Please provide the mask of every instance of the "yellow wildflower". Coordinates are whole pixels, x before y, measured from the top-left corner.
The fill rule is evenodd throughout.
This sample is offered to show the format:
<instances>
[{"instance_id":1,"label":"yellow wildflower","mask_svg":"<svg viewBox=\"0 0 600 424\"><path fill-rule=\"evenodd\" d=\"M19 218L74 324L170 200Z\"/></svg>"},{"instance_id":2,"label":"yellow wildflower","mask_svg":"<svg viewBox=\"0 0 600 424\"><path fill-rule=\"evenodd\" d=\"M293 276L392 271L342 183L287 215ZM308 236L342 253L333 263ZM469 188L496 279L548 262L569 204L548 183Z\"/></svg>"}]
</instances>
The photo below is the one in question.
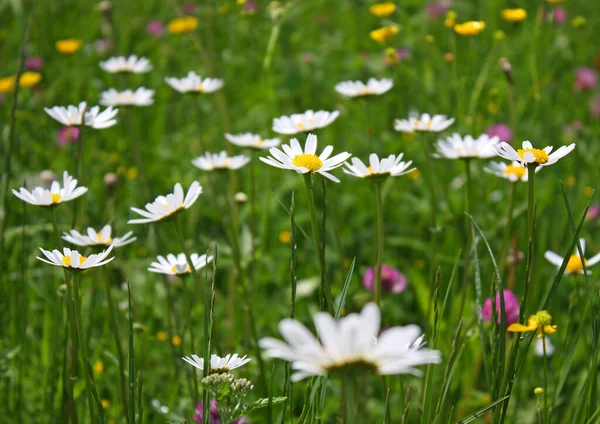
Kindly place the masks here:
<instances>
[{"instance_id":1,"label":"yellow wildflower","mask_svg":"<svg viewBox=\"0 0 600 424\"><path fill-rule=\"evenodd\" d=\"M505 37L505 33L501 30L497 30L493 32L493 37L495 41L500 41L504 39Z\"/></svg>"},{"instance_id":2,"label":"yellow wildflower","mask_svg":"<svg viewBox=\"0 0 600 424\"><path fill-rule=\"evenodd\" d=\"M529 317L527 325L516 323L511 324L507 329L507 331L512 332L532 332L539 331L537 338L541 337L545 334L551 334L555 333L557 326L552 324L552 317L547 311L543 310L534 314Z\"/></svg>"},{"instance_id":3,"label":"yellow wildflower","mask_svg":"<svg viewBox=\"0 0 600 424\"><path fill-rule=\"evenodd\" d=\"M537 396L540 396L544 394L544 389L540 387L536 387L534 390L534 394Z\"/></svg>"},{"instance_id":4,"label":"yellow wildflower","mask_svg":"<svg viewBox=\"0 0 600 424\"><path fill-rule=\"evenodd\" d=\"M128 180L132 180L136 179L138 175L138 171L137 168L129 168L126 173L126 177Z\"/></svg>"},{"instance_id":5,"label":"yellow wildflower","mask_svg":"<svg viewBox=\"0 0 600 424\"><path fill-rule=\"evenodd\" d=\"M104 371L104 366L103 361L99 360L98 360L94 363L93 368L94 372L97 374L102 374Z\"/></svg>"},{"instance_id":6,"label":"yellow wildflower","mask_svg":"<svg viewBox=\"0 0 600 424\"><path fill-rule=\"evenodd\" d=\"M575 177L573 176L568 176L566 180L566 186L569 187L573 187L575 185L576 181Z\"/></svg>"},{"instance_id":7,"label":"yellow wildflower","mask_svg":"<svg viewBox=\"0 0 600 424\"><path fill-rule=\"evenodd\" d=\"M585 26L587 22L586 20L587 19L582 16L577 16L571 21L571 25L575 28L579 28Z\"/></svg>"},{"instance_id":8,"label":"yellow wildflower","mask_svg":"<svg viewBox=\"0 0 600 424\"><path fill-rule=\"evenodd\" d=\"M418 179L419 178L421 173L420 172L418 169L415 169L408 173L408 177L414 180Z\"/></svg>"},{"instance_id":9,"label":"yellow wildflower","mask_svg":"<svg viewBox=\"0 0 600 424\"><path fill-rule=\"evenodd\" d=\"M198 18L191 16L188 16L171 20L168 24L168 28L171 33L177 34L194 31L198 25Z\"/></svg>"},{"instance_id":10,"label":"yellow wildflower","mask_svg":"<svg viewBox=\"0 0 600 424\"><path fill-rule=\"evenodd\" d=\"M375 16L380 18L387 17L394 13L396 9L396 5L391 2L383 2L385 3L380 3L372 5L369 9L371 14Z\"/></svg>"},{"instance_id":11,"label":"yellow wildflower","mask_svg":"<svg viewBox=\"0 0 600 424\"><path fill-rule=\"evenodd\" d=\"M476 36L486 28L485 22L481 21L470 21L460 24L456 24L454 27L454 31L458 34L462 36Z\"/></svg>"},{"instance_id":12,"label":"yellow wildflower","mask_svg":"<svg viewBox=\"0 0 600 424\"><path fill-rule=\"evenodd\" d=\"M288 244L291 242L291 232L289 231L281 231L279 235L279 240L281 243Z\"/></svg>"},{"instance_id":13,"label":"yellow wildflower","mask_svg":"<svg viewBox=\"0 0 600 424\"><path fill-rule=\"evenodd\" d=\"M493 115L497 115L500 111L500 110L499 106L495 103L490 103L488 106L488 112Z\"/></svg>"},{"instance_id":14,"label":"yellow wildflower","mask_svg":"<svg viewBox=\"0 0 600 424\"><path fill-rule=\"evenodd\" d=\"M389 40L396 34L400 31L397 26L387 26L389 27L384 27L374 30L370 32L370 37L374 40L382 44Z\"/></svg>"},{"instance_id":15,"label":"yellow wildflower","mask_svg":"<svg viewBox=\"0 0 600 424\"><path fill-rule=\"evenodd\" d=\"M180 336L173 336L171 341L174 346L180 346L182 342L182 340Z\"/></svg>"},{"instance_id":16,"label":"yellow wildflower","mask_svg":"<svg viewBox=\"0 0 600 424\"><path fill-rule=\"evenodd\" d=\"M429 44L433 44L435 41L435 37L433 35L429 34L427 36L426 34L425 41L428 42Z\"/></svg>"},{"instance_id":17,"label":"yellow wildflower","mask_svg":"<svg viewBox=\"0 0 600 424\"><path fill-rule=\"evenodd\" d=\"M503 19L509 22L519 22L525 20L527 16L527 12L523 9L521 8L518 8L514 9L505 9L502 11L502 15Z\"/></svg>"},{"instance_id":18,"label":"yellow wildflower","mask_svg":"<svg viewBox=\"0 0 600 424\"><path fill-rule=\"evenodd\" d=\"M156 335L157 340L162 341L168 340L167 339L167 333L163 331L158 331Z\"/></svg>"},{"instance_id":19,"label":"yellow wildflower","mask_svg":"<svg viewBox=\"0 0 600 424\"><path fill-rule=\"evenodd\" d=\"M14 89L15 77L13 76L9 76L0 79L0 93L4 93L12 91Z\"/></svg>"},{"instance_id":20,"label":"yellow wildflower","mask_svg":"<svg viewBox=\"0 0 600 424\"><path fill-rule=\"evenodd\" d=\"M19 80L19 86L25 88L29 88L34 86L41 81L42 77L40 73L27 71L22 74Z\"/></svg>"},{"instance_id":21,"label":"yellow wildflower","mask_svg":"<svg viewBox=\"0 0 600 424\"><path fill-rule=\"evenodd\" d=\"M584 189L584 195L587 197L591 197L594 191L593 187L587 186Z\"/></svg>"},{"instance_id":22,"label":"yellow wildflower","mask_svg":"<svg viewBox=\"0 0 600 424\"><path fill-rule=\"evenodd\" d=\"M78 39L65 39L56 41L55 46L58 52L62 54L72 54L79 50L82 45L82 40Z\"/></svg>"},{"instance_id":23,"label":"yellow wildflower","mask_svg":"<svg viewBox=\"0 0 600 424\"><path fill-rule=\"evenodd\" d=\"M101 402L103 408L106 409L110 406L110 401L106 399L102 399Z\"/></svg>"},{"instance_id":24,"label":"yellow wildflower","mask_svg":"<svg viewBox=\"0 0 600 424\"><path fill-rule=\"evenodd\" d=\"M449 10L446 14L444 22L444 25L449 28L453 28L456 23L457 15L455 11Z\"/></svg>"}]
</instances>

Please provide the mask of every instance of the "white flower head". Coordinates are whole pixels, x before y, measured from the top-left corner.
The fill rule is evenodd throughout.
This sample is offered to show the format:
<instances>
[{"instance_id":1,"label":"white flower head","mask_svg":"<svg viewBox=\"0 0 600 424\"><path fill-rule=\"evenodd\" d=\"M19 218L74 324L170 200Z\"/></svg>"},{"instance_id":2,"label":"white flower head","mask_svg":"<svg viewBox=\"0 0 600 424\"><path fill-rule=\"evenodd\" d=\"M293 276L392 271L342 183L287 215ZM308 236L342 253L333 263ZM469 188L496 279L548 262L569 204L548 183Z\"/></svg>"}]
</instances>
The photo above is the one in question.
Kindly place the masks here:
<instances>
[{"instance_id":1,"label":"white flower head","mask_svg":"<svg viewBox=\"0 0 600 424\"><path fill-rule=\"evenodd\" d=\"M264 139L259 135L257 135L250 133L244 133L237 135L225 134L225 137L228 141L237 146L250 148L258 150L262 149L266 149L277 146L281 143L280 138Z\"/></svg>"},{"instance_id":2,"label":"white flower head","mask_svg":"<svg viewBox=\"0 0 600 424\"><path fill-rule=\"evenodd\" d=\"M435 147L438 152L432 155L437 158L456 159L465 159L478 158L485 159L493 157L497 155L496 151L494 148L500 141L497 136L490 137L486 134L481 135L475 139L470 135L463 137L456 133L443 140L439 140L435 143Z\"/></svg>"},{"instance_id":3,"label":"white flower head","mask_svg":"<svg viewBox=\"0 0 600 424\"><path fill-rule=\"evenodd\" d=\"M485 168L484 166L484 171L495 175L499 177L507 179L513 182L519 181L526 182L528 179L528 174L529 170L521 166L519 162L514 161L510 164L502 162L496 162L494 161L489 163ZM536 168L536 172L542 169L540 167Z\"/></svg>"},{"instance_id":4,"label":"white flower head","mask_svg":"<svg viewBox=\"0 0 600 424\"><path fill-rule=\"evenodd\" d=\"M330 158L333 148L332 146L327 146L319 156L316 155L317 143L317 136L313 134L309 134L306 141L304 151L302 149L297 139L293 138L289 145L282 145L283 152L277 148L274 147L269 150L271 156L265 158L261 157L261 161L277 168L293 170L298 173L305 174L309 172L313 172L318 173L335 182L341 181L328 172L341 166L352 154L345 152L336 155Z\"/></svg>"},{"instance_id":5,"label":"white flower head","mask_svg":"<svg viewBox=\"0 0 600 424\"><path fill-rule=\"evenodd\" d=\"M219 357L218 355L212 354L210 360L210 371L216 373L227 372L240 367L252 360L246 356L239 357L237 353L229 354L224 357ZM202 371L204 370L204 359L192 353L191 357L183 357L182 359L191 365Z\"/></svg>"},{"instance_id":6,"label":"white flower head","mask_svg":"<svg viewBox=\"0 0 600 424\"><path fill-rule=\"evenodd\" d=\"M58 181L52 182L50 190L40 187L34 188L31 192L22 187L17 191L13 189L13 194L22 200L33 205L42 206L55 206L59 204L76 198L84 194L89 190L85 187L77 187L77 180L70 176L67 171L64 171L63 176L63 183L62 188Z\"/></svg>"},{"instance_id":7,"label":"white flower head","mask_svg":"<svg viewBox=\"0 0 600 424\"><path fill-rule=\"evenodd\" d=\"M167 84L180 93L210 93L218 90L223 87L223 80L215 78L203 78L191 70L186 77L180 78L166 77L165 80Z\"/></svg>"},{"instance_id":8,"label":"white flower head","mask_svg":"<svg viewBox=\"0 0 600 424\"><path fill-rule=\"evenodd\" d=\"M99 106L94 106L88 109L86 102L80 102L77 107L72 105L65 107L59 106L55 106L51 108L44 108L44 111L55 120L66 126L79 126L83 125L98 129L102 129L110 127L116 124L116 119L114 119L118 112L118 109L113 109L111 106L101 112Z\"/></svg>"},{"instance_id":9,"label":"white flower head","mask_svg":"<svg viewBox=\"0 0 600 424\"><path fill-rule=\"evenodd\" d=\"M362 81L344 81L336 84L335 89L337 92L346 97L372 96L377 95L381 95L389 91L393 86L393 80L385 78L380 80L372 78L371 77L365 85Z\"/></svg>"},{"instance_id":10,"label":"white flower head","mask_svg":"<svg viewBox=\"0 0 600 424\"><path fill-rule=\"evenodd\" d=\"M404 120L395 119L395 130L402 132L413 133L417 131L430 132L440 132L446 130L454 122L454 118L448 118L444 115L434 115L433 117L426 113L419 116L412 116Z\"/></svg>"},{"instance_id":11,"label":"white flower head","mask_svg":"<svg viewBox=\"0 0 600 424\"><path fill-rule=\"evenodd\" d=\"M189 188L187 193L184 197L184 192L180 183L175 184L173 193L159 196L151 203L145 205L146 210L131 207L131 210L144 217L143 218L130 220L127 223L134 224L140 224L161 221L171 217L190 207L198 198L202 192L202 188L198 182L194 181Z\"/></svg>"},{"instance_id":12,"label":"white flower head","mask_svg":"<svg viewBox=\"0 0 600 424\"><path fill-rule=\"evenodd\" d=\"M97 231L91 227L87 227L87 234L82 234L75 230L63 233L62 238L69 243L80 246L109 246L120 247L131 243L135 241L137 237L132 237L133 232L128 232L121 237L112 237L112 229L110 225L106 225L99 231Z\"/></svg>"},{"instance_id":13,"label":"white flower head","mask_svg":"<svg viewBox=\"0 0 600 424\"><path fill-rule=\"evenodd\" d=\"M153 104L155 91L147 88L140 87L134 91L128 89L120 92L112 88L101 93L100 104L106 106L148 106Z\"/></svg>"},{"instance_id":14,"label":"white flower head","mask_svg":"<svg viewBox=\"0 0 600 424\"><path fill-rule=\"evenodd\" d=\"M555 350L554 346L547 335L543 335L542 337L536 339L534 350L535 355L539 357L544 357L544 343L545 345L545 351L547 357L552 356Z\"/></svg>"},{"instance_id":15,"label":"white flower head","mask_svg":"<svg viewBox=\"0 0 600 424\"><path fill-rule=\"evenodd\" d=\"M565 269L565 274L584 274L583 266L585 263L587 274L591 274L590 267L600 262L600 253L588 259L582 259L579 254L579 250L576 246L573 254L570 256ZM547 260L558 268L561 267L563 260L562 256L554 252L547 250L544 255ZM586 242L582 237L580 240L582 251L585 255Z\"/></svg>"},{"instance_id":16,"label":"white flower head","mask_svg":"<svg viewBox=\"0 0 600 424\"><path fill-rule=\"evenodd\" d=\"M522 149L515 150L511 145L505 142L502 142L497 146L495 148L499 156L505 159L518 162L522 166L528 166L545 167L553 164L571 152L575 147L575 142L567 146L562 146L553 153L552 154L553 146L548 146L543 149L534 148L532 144L528 141L522 141Z\"/></svg>"},{"instance_id":17,"label":"white flower head","mask_svg":"<svg viewBox=\"0 0 600 424\"><path fill-rule=\"evenodd\" d=\"M148 270L152 272L170 275L179 275L179 276L191 273L191 268L184 253L177 254L179 255L168 254L166 258L159 255L157 258L158 262L152 262ZM200 270L213 260L213 256L207 257L207 254L199 255L195 253L190 255L190 258L194 266L194 270Z\"/></svg>"},{"instance_id":18,"label":"white flower head","mask_svg":"<svg viewBox=\"0 0 600 424\"><path fill-rule=\"evenodd\" d=\"M111 73L118 73L127 72L139 74L148 72L152 70L152 66L147 58L141 57L138 58L136 55L130 55L129 57L121 56L109 58L108 60L99 63L100 67L104 70Z\"/></svg>"},{"instance_id":19,"label":"white flower head","mask_svg":"<svg viewBox=\"0 0 600 424\"><path fill-rule=\"evenodd\" d=\"M369 165L364 164L361 160L355 157L351 158L351 164L346 162L343 171L347 174L362 178L384 178L390 176L395 177L409 173L417 168L408 169L411 167L412 161L402 162L403 152L397 155L391 155L386 158L379 159L378 155L373 153L369 158Z\"/></svg>"},{"instance_id":20,"label":"white flower head","mask_svg":"<svg viewBox=\"0 0 600 424\"><path fill-rule=\"evenodd\" d=\"M222 151L217 154L206 153L202 156L196 158L191 161L193 165L205 171L222 170L236 170L246 165L250 161L249 157L244 155L228 156L227 151Z\"/></svg>"},{"instance_id":21,"label":"white flower head","mask_svg":"<svg viewBox=\"0 0 600 424\"><path fill-rule=\"evenodd\" d=\"M423 340L420 328L415 325L389 328L380 334L380 309L376 304L370 303L365 306L360 314L352 313L336 322L330 314L323 312L319 313L313 318L319 337L318 341L304 325L293 319L285 319L280 322L279 329L287 343L273 338L264 338L259 341L260 347L264 349L267 356L281 359L291 362L291 367L297 372L291 377L294 382L311 376L333 374L350 370L361 369L383 375L402 374L406 373L420 375L420 371L414 368L419 365L430 364L437 364L441 362L441 353L436 350L423 348Z\"/></svg>"},{"instance_id":22,"label":"white flower head","mask_svg":"<svg viewBox=\"0 0 600 424\"><path fill-rule=\"evenodd\" d=\"M111 244L106 250L98 254L92 254L86 257L86 256L81 255L78 251L67 248L63 248L63 253L56 249L50 251L40 248L40 250L46 258L36 257L40 260L51 265L64 267L73 270L84 270L89 268L101 266L113 260L113 257L106 259L114 247Z\"/></svg>"},{"instance_id":23,"label":"white flower head","mask_svg":"<svg viewBox=\"0 0 600 424\"><path fill-rule=\"evenodd\" d=\"M272 130L278 133L290 135L313 130L323 128L331 124L339 115L339 111L327 112L329 111L318 111L308 110L301 114L293 114L290 116L282 116L273 120L273 125Z\"/></svg>"}]
</instances>

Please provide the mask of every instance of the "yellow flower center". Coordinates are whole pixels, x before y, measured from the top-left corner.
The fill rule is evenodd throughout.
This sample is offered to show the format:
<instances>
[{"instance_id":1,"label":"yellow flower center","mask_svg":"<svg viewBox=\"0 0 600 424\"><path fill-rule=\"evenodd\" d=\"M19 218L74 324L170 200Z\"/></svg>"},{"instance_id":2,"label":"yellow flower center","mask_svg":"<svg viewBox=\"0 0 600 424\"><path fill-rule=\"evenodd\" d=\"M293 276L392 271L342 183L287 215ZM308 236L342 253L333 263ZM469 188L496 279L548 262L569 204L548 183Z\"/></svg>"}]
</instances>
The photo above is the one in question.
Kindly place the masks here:
<instances>
[{"instance_id":1,"label":"yellow flower center","mask_svg":"<svg viewBox=\"0 0 600 424\"><path fill-rule=\"evenodd\" d=\"M533 317L538 328L541 328L548 325L551 325L552 321L552 317L547 311L543 310L542 311L538 311Z\"/></svg>"},{"instance_id":2,"label":"yellow flower center","mask_svg":"<svg viewBox=\"0 0 600 424\"><path fill-rule=\"evenodd\" d=\"M304 126L302 122L298 122L300 123L297 123L297 127L302 131L304 131L305 127L304 129Z\"/></svg>"},{"instance_id":3,"label":"yellow flower center","mask_svg":"<svg viewBox=\"0 0 600 424\"><path fill-rule=\"evenodd\" d=\"M264 140L260 139L259 139L256 144L259 146L262 146L264 144Z\"/></svg>"},{"instance_id":4,"label":"yellow flower center","mask_svg":"<svg viewBox=\"0 0 600 424\"><path fill-rule=\"evenodd\" d=\"M570 273L578 273L582 271L583 271L583 265L587 263L587 262L584 258L582 262L582 260L579 256L575 255L572 255L569 259L569 260L566 267L566 271Z\"/></svg>"},{"instance_id":5,"label":"yellow flower center","mask_svg":"<svg viewBox=\"0 0 600 424\"><path fill-rule=\"evenodd\" d=\"M61 198L61 195L58 193L52 193L51 195L52 203L58 203Z\"/></svg>"},{"instance_id":6,"label":"yellow flower center","mask_svg":"<svg viewBox=\"0 0 600 424\"><path fill-rule=\"evenodd\" d=\"M71 267L71 257L69 256L63 256L62 261L66 266ZM84 256L80 256L80 261L79 265L80 265L88 258Z\"/></svg>"},{"instance_id":7,"label":"yellow flower center","mask_svg":"<svg viewBox=\"0 0 600 424\"><path fill-rule=\"evenodd\" d=\"M197 87L197 91L202 92L204 92L204 84L199 84L198 89Z\"/></svg>"},{"instance_id":8,"label":"yellow flower center","mask_svg":"<svg viewBox=\"0 0 600 424\"><path fill-rule=\"evenodd\" d=\"M534 158L534 163L539 164L543 164L549 161L549 155L543 150L541 149L530 148L526 149L518 149L517 153L523 160L524 158L525 153L529 153L533 154Z\"/></svg>"},{"instance_id":9,"label":"yellow flower center","mask_svg":"<svg viewBox=\"0 0 600 424\"><path fill-rule=\"evenodd\" d=\"M171 271L172 273L177 274L190 273L191 271L190 266L187 264L181 264L183 265L178 265L172 266Z\"/></svg>"},{"instance_id":10,"label":"yellow flower center","mask_svg":"<svg viewBox=\"0 0 600 424\"><path fill-rule=\"evenodd\" d=\"M362 95L366 95L369 94L369 91L367 87L363 87L362 93L364 94Z\"/></svg>"},{"instance_id":11,"label":"yellow flower center","mask_svg":"<svg viewBox=\"0 0 600 424\"><path fill-rule=\"evenodd\" d=\"M97 239L99 244L110 244L112 242L112 238L110 237L105 241L103 241L103 237L102 234L98 233L97 234Z\"/></svg>"},{"instance_id":12,"label":"yellow flower center","mask_svg":"<svg viewBox=\"0 0 600 424\"><path fill-rule=\"evenodd\" d=\"M292 162L294 166L301 167L308 169L313 172L319 170L323 165L323 163L319 157L313 154L302 154L294 157Z\"/></svg>"},{"instance_id":13,"label":"yellow flower center","mask_svg":"<svg viewBox=\"0 0 600 424\"><path fill-rule=\"evenodd\" d=\"M526 168L516 165L508 165L505 170L504 173L506 175L514 175L519 179L523 178L526 174Z\"/></svg>"}]
</instances>

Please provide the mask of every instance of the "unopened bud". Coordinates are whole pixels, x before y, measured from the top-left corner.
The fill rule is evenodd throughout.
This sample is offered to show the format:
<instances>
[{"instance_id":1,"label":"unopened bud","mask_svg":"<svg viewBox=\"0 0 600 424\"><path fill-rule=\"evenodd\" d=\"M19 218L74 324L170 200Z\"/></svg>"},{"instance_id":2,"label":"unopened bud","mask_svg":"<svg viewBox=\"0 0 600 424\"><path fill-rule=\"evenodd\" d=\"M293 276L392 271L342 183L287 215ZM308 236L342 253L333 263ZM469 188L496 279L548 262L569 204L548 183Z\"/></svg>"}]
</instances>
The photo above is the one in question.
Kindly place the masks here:
<instances>
[{"instance_id":1,"label":"unopened bud","mask_svg":"<svg viewBox=\"0 0 600 424\"><path fill-rule=\"evenodd\" d=\"M500 61L501 67L507 81L510 85L514 85L514 82L512 72L512 66L509 61L505 58L502 58Z\"/></svg>"}]
</instances>

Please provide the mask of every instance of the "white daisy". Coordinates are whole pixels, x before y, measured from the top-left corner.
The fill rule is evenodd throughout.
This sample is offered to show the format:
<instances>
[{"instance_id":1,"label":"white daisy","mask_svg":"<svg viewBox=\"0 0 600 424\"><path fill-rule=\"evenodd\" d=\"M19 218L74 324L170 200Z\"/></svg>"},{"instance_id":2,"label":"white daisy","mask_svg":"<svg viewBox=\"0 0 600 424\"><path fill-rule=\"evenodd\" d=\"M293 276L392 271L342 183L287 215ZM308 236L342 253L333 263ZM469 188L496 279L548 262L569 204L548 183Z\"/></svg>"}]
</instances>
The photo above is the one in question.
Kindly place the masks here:
<instances>
[{"instance_id":1,"label":"white daisy","mask_svg":"<svg viewBox=\"0 0 600 424\"><path fill-rule=\"evenodd\" d=\"M456 133L443 140L439 140L435 143L435 147L438 152L432 155L437 158L456 159L463 159L478 158L485 159L496 156L496 152L494 148L500 141L496 136L490 137L486 134L481 135L475 139L470 135L463 137Z\"/></svg>"},{"instance_id":2,"label":"white daisy","mask_svg":"<svg viewBox=\"0 0 600 424\"><path fill-rule=\"evenodd\" d=\"M528 179L528 169L521 166L519 162L513 161L510 165L503 162L494 162L489 163L485 168L484 166L484 171L509 180L513 182L520 181L526 182ZM535 169L537 173L541 168L539 167Z\"/></svg>"},{"instance_id":3,"label":"white daisy","mask_svg":"<svg viewBox=\"0 0 600 424\"><path fill-rule=\"evenodd\" d=\"M346 97L354 97L374 95L381 95L389 91L393 86L393 80L384 78L380 80L370 78L366 85L361 81L344 81L336 84L335 89L337 92Z\"/></svg>"},{"instance_id":4,"label":"white daisy","mask_svg":"<svg viewBox=\"0 0 600 424\"><path fill-rule=\"evenodd\" d=\"M277 168L294 170L298 173L304 174L310 172L316 172L335 182L341 181L327 172L340 166L352 155L346 152L341 153L329 158L333 150L333 146L327 146L323 151L320 156L316 156L317 142L317 136L313 134L309 134L306 141L304 152L296 138L292 139L289 145L281 145L284 152L274 147L269 150L272 156L259 158L261 161Z\"/></svg>"},{"instance_id":5,"label":"white daisy","mask_svg":"<svg viewBox=\"0 0 600 424\"><path fill-rule=\"evenodd\" d=\"M185 253L181 253L177 255L168 254L166 258L159 255L157 258L158 262L152 262L148 270L152 272L170 275L182 275L191 273L191 269L187 260ZM213 260L213 256L209 256L208 259L206 254L200 255L195 253L190 255L190 258L194 266L194 270L200 270Z\"/></svg>"},{"instance_id":6,"label":"white daisy","mask_svg":"<svg viewBox=\"0 0 600 424\"><path fill-rule=\"evenodd\" d=\"M583 267L585 263L587 273L591 274L588 268L600 262L600 253L588 259L581 259L578 248L576 246L573 254L571 255L566 265L565 274L584 274ZM544 256L547 260L558 268L562 265L564 258L560 255L549 250L545 252ZM582 251L585 255L585 249L586 245L585 241L582 237L580 240Z\"/></svg>"},{"instance_id":7,"label":"white daisy","mask_svg":"<svg viewBox=\"0 0 600 424\"><path fill-rule=\"evenodd\" d=\"M63 184L62 189L59 182L57 181L52 182L50 190L40 187L36 187L30 192L26 189L21 187L18 192L13 189L12 191L15 196L28 203L40 206L53 206L76 198L82 195L89 190L85 187L77 187L77 180L70 176L67 171L64 171L63 176Z\"/></svg>"},{"instance_id":8,"label":"white daisy","mask_svg":"<svg viewBox=\"0 0 600 424\"><path fill-rule=\"evenodd\" d=\"M251 359L245 356L239 357L237 353L229 354L224 357L219 357L218 355L212 354L210 360L210 371L218 373L223 372L227 372L240 367L248 363ZM191 357L183 357L182 359L191 365L202 371L204 370L204 359L192 353Z\"/></svg>"},{"instance_id":9,"label":"white daisy","mask_svg":"<svg viewBox=\"0 0 600 424\"><path fill-rule=\"evenodd\" d=\"M246 165L251 160L248 156L241 155L235 156L228 156L226 151L222 151L217 154L206 153L202 156L196 158L192 160L192 164L201 169L206 171L221 170L236 170Z\"/></svg>"},{"instance_id":10,"label":"white daisy","mask_svg":"<svg viewBox=\"0 0 600 424\"><path fill-rule=\"evenodd\" d=\"M75 245L82 246L107 246L111 245L115 247L120 247L136 241L136 237L132 237L133 233L131 231L120 237L111 238L112 229L110 225L106 225L98 232L89 226L87 229L87 235L82 234L75 230L71 230L69 233L64 232L62 238L66 241Z\"/></svg>"},{"instance_id":11,"label":"white daisy","mask_svg":"<svg viewBox=\"0 0 600 424\"><path fill-rule=\"evenodd\" d=\"M99 106L94 106L88 109L86 102L80 102L77 107L72 105L65 107L59 106L55 106L51 108L44 108L44 111L55 120L66 126L79 126L84 125L99 129L107 128L115 125L117 121L113 118L118 114L118 109L113 109L112 106L101 112Z\"/></svg>"},{"instance_id":12,"label":"white daisy","mask_svg":"<svg viewBox=\"0 0 600 424\"><path fill-rule=\"evenodd\" d=\"M548 357L552 356L555 350L554 346L547 335L536 339L534 350L535 355L539 357L544 357L544 345L545 343L546 356Z\"/></svg>"},{"instance_id":13,"label":"white daisy","mask_svg":"<svg viewBox=\"0 0 600 424\"><path fill-rule=\"evenodd\" d=\"M280 138L264 139L259 135L257 135L250 133L245 133L237 135L225 134L225 138L230 142L235 145L242 147L246 147L259 150L260 149L265 149L277 146L280 144Z\"/></svg>"},{"instance_id":14,"label":"white daisy","mask_svg":"<svg viewBox=\"0 0 600 424\"><path fill-rule=\"evenodd\" d=\"M441 362L441 352L423 347L420 327L413 325L389 328L379 335L380 323L380 310L376 304L370 303L365 306L360 314L352 313L336 322L328 313L322 312L315 315L314 322L320 341L316 339L304 325L293 319L285 319L280 322L279 329L287 343L273 338L263 338L258 343L268 356L281 359L291 362L291 367L297 372L291 376L293 381L298 381L311 376L332 374L352 370L363 370L384 375L410 373L418 376L420 372L415 366L427 364L437 364Z\"/></svg>"},{"instance_id":15,"label":"white daisy","mask_svg":"<svg viewBox=\"0 0 600 424\"><path fill-rule=\"evenodd\" d=\"M200 93L210 93L219 90L223 85L223 80L215 78L203 78L191 70L187 75L187 76L179 79L171 77L164 78L167 84L177 91L183 93L193 92Z\"/></svg>"},{"instance_id":16,"label":"white daisy","mask_svg":"<svg viewBox=\"0 0 600 424\"><path fill-rule=\"evenodd\" d=\"M86 257L80 254L78 251L67 248L63 248L63 253L56 249L50 251L40 248L40 250L47 259L37 257L37 259L49 264L56 266L60 266L72 269L84 270L89 268L101 266L113 260L113 257L106 259L114 247L111 245L104 251L98 254L92 254Z\"/></svg>"},{"instance_id":17,"label":"white daisy","mask_svg":"<svg viewBox=\"0 0 600 424\"><path fill-rule=\"evenodd\" d=\"M394 177L406 174L416 169L416 168L409 169L413 161L402 162L403 152L397 155L391 155L386 158L379 159L377 154L372 153L369 158L369 166L365 165L361 160L355 157L351 158L352 164L346 162L343 171L347 174L362 178L386 177L390 176Z\"/></svg>"},{"instance_id":18,"label":"white daisy","mask_svg":"<svg viewBox=\"0 0 600 424\"><path fill-rule=\"evenodd\" d=\"M533 148L532 144L528 141L523 141L522 145L522 149L515 150L511 145L505 142L502 142L497 146L495 148L499 156L505 159L517 162L524 166L534 165L538 167L545 167L553 164L571 152L575 147L575 142L567 146L562 146L553 153L552 154L553 146L548 146L543 149L539 149Z\"/></svg>"},{"instance_id":19,"label":"white daisy","mask_svg":"<svg viewBox=\"0 0 600 424\"><path fill-rule=\"evenodd\" d=\"M151 203L145 205L146 210L142 210L134 207L129 208L145 218L129 220L128 223L133 224L138 224L154 222L163 220L175 215L185 209L189 208L198 198L202 192L202 188L198 182L194 180L184 197L184 192L180 183L175 184L173 193L159 196Z\"/></svg>"},{"instance_id":20,"label":"white daisy","mask_svg":"<svg viewBox=\"0 0 600 424\"><path fill-rule=\"evenodd\" d=\"M147 58L142 57L138 58L135 54L128 57L122 56L110 58L106 61L98 63L102 69L108 72L113 73L129 72L138 74L139 73L145 73L152 70L152 66Z\"/></svg>"},{"instance_id":21,"label":"white daisy","mask_svg":"<svg viewBox=\"0 0 600 424\"><path fill-rule=\"evenodd\" d=\"M435 115L432 117L426 113L419 116L412 116L405 120L395 119L395 131L412 133L416 131L439 132L443 131L449 127L454 122L454 118L448 118L444 115Z\"/></svg>"},{"instance_id":22,"label":"white daisy","mask_svg":"<svg viewBox=\"0 0 600 424\"><path fill-rule=\"evenodd\" d=\"M328 112L328 111L316 111L308 110L301 114L293 114L290 116L282 116L273 120L273 131L282 134L286 134L290 135L302 132L306 132L325 127L331 124L339 115L339 111Z\"/></svg>"},{"instance_id":23,"label":"white daisy","mask_svg":"<svg viewBox=\"0 0 600 424\"><path fill-rule=\"evenodd\" d=\"M112 88L101 93L101 98L99 102L101 105L108 106L148 106L153 104L155 91L147 88L140 87L134 91L128 89L124 91L120 92Z\"/></svg>"}]
</instances>

